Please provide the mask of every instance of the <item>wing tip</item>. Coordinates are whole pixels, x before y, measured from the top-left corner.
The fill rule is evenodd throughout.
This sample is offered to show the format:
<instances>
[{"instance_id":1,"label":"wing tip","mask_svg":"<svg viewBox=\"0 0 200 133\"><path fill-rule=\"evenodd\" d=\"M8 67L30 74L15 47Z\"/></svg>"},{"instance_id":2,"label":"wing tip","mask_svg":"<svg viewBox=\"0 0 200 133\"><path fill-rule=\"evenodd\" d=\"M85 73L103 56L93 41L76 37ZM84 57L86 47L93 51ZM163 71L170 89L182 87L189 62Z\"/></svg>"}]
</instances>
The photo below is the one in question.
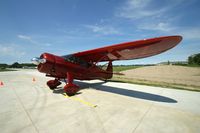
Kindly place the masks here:
<instances>
[{"instance_id":1,"label":"wing tip","mask_svg":"<svg viewBox=\"0 0 200 133\"><path fill-rule=\"evenodd\" d=\"M163 40L167 39L165 40L170 40L174 43L171 43L175 46L179 44L183 39L184 38L180 35L173 35L171 36L164 36L159 38L162 38Z\"/></svg>"},{"instance_id":2,"label":"wing tip","mask_svg":"<svg viewBox=\"0 0 200 133\"><path fill-rule=\"evenodd\" d=\"M177 46L183 39L184 38L180 35L175 35L174 38L174 40Z\"/></svg>"},{"instance_id":3,"label":"wing tip","mask_svg":"<svg viewBox=\"0 0 200 133\"><path fill-rule=\"evenodd\" d=\"M167 38L171 38L179 42L182 41L183 37L180 35L174 35L170 36L167 36Z\"/></svg>"},{"instance_id":4,"label":"wing tip","mask_svg":"<svg viewBox=\"0 0 200 133\"><path fill-rule=\"evenodd\" d=\"M180 43L183 39L183 37L181 35L177 35L177 37Z\"/></svg>"}]
</instances>

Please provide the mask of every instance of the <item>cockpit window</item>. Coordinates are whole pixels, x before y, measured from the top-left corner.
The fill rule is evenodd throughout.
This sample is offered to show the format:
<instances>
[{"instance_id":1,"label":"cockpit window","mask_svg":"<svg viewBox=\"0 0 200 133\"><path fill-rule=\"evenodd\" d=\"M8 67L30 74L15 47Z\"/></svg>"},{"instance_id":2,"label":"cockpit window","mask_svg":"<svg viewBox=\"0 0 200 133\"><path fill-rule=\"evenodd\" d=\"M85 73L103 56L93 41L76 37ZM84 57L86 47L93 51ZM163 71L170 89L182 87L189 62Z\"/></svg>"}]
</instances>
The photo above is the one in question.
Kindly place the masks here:
<instances>
[{"instance_id":1,"label":"cockpit window","mask_svg":"<svg viewBox=\"0 0 200 133\"><path fill-rule=\"evenodd\" d=\"M80 64L81 66L88 67L90 66L90 64L82 59L73 55L66 55L61 57L65 58L63 59L66 61L77 64Z\"/></svg>"}]
</instances>

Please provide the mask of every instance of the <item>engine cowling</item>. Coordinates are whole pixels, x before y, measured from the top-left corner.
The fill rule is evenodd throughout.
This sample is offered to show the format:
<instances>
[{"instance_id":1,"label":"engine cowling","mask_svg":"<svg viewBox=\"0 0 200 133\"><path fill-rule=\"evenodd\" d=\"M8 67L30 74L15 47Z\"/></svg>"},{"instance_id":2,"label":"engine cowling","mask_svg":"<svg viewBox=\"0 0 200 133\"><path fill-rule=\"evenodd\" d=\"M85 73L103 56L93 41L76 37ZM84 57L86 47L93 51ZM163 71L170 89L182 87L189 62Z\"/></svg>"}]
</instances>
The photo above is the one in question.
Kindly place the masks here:
<instances>
[{"instance_id":1,"label":"engine cowling","mask_svg":"<svg viewBox=\"0 0 200 133\"><path fill-rule=\"evenodd\" d=\"M51 54L47 53L43 53L40 57L40 59L45 59L46 60L45 63L40 63L37 68L38 70L39 71L43 73L45 73L50 74L55 72L55 56Z\"/></svg>"}]
</instances>

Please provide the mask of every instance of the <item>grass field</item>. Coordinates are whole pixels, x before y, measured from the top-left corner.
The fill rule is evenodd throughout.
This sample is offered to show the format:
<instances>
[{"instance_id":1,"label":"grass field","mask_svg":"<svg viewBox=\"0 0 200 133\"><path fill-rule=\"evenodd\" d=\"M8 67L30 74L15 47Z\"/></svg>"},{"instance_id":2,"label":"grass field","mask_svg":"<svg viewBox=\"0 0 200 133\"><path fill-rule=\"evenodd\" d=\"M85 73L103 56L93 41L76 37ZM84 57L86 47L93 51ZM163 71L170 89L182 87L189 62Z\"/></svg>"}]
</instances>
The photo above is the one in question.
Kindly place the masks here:
<instances>
[{"instance_id":1,"label":"grass field","mask_svg":"<svg viewBox=\"0 0 200 133\"><path fill-rule=\"evenodd\" d=\"M192 67L200 67L200 65L196 64L175 64L173 65L179 66Z\"/></svg>"},{"instance_id":2,"label":"grass field","mask_svg":"<svg viewBox=\"0 0 200 133\"><path fill-rule=\"evenodd\" d=\"M170 88L183 90L196 91L200 92L200 87L198 86L191 85L179 84L171 83L163 82L159 82L147 80L137 79L132 79L121 76L117 76L119 75L115 76L115 74L112 79L111 79L107 81L118 82L127 83L136 84L143 85L154 86L159 87Z\"/></svg>"},{"instance_id":3,"label":"grass field","mask_svg":"<svg viewBox=\"0 0 200 133\"><path fill-rule=\"evenodd\" d=\"M146 66L141 66L127 65L129 66L123 65L125 66L113 66L113 71L115 72L119 72L129 70L139 68L144 67ZM191 65L185 65L177 64L173 66L182 66L189 67L200 68L200 65L195 65L197 64Z\"/></svg>"},{"instance_id":4,"label":"grass field","mask_svg":"<svg viewBox=\"0 0 200 133\"><path fill-rule=\"evenodd\" d=\"M180 89L194 91L200 91L200 83L199 85L200 79L199 81L200 73L200 68L197 66L189 66L169 65L165 65L163 66L151 66L147 67L137 66L120 66L114 67L114 71L117 72L123 73L125 75L113 75L113 78L109 80L111 81L118 82L123 82L137 84L153 86L157 86L162 87Z\"/></svg>"},{"instance_id":5,"label":"grass field","mask_svg":"<svg viewBox=\"0 0 200 133\"><path fill-rule=\"evenodd\" d=\"M113 66L113 71L115 72L119 72L127 70L134 69L141 67L143 66Z\"/></svg>"},{"instance_id":6,"label":"grass field","mask_svg":"<svg viewBox=\"0 0 200 133\"><path fill-rule=\"evenodd\" d=\"M16 71L16 70L5 68L0 68L0 72L11 71Z\"/></svg>"}]
</instances>

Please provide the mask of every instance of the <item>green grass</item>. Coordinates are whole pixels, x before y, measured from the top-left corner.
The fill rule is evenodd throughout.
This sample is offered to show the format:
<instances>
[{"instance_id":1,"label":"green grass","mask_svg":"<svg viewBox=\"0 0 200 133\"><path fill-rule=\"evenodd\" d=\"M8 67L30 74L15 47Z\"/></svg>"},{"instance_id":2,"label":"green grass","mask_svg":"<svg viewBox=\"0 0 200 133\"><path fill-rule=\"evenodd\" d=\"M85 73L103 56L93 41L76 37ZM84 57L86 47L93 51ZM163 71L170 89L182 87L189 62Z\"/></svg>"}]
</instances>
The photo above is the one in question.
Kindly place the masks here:
<instances>
[{"instance_id":1,"label":"green grass","mask_svg":"<svg viewBox=\"0 0 200 133\"><path fill-rule=\"evenodd\" d=\"M196 64L174 64L175 66L179 66L192 67L200 67L200 65Z\"/></svg>"},{"instance_id":2,"label":"green grass","mask_svg":"<svg viewBox=\"0 0 200 133\"><path fill-rule=\"evenodd\" d=\"M113 71L115 72L119 72L127 70L134 69L141 67L143 66L113 66Z\"/></svg>"},{"instance_id":3,"label":"green grass","mask_svg":"<svg viewBox=\"0 0 200 133\"><path fill-rule=\"evenodd\" d=\"M14 70L6 68L0 68L0 72L13 71L17 71L15 70Z\"/></svg>"}]
</instances>

